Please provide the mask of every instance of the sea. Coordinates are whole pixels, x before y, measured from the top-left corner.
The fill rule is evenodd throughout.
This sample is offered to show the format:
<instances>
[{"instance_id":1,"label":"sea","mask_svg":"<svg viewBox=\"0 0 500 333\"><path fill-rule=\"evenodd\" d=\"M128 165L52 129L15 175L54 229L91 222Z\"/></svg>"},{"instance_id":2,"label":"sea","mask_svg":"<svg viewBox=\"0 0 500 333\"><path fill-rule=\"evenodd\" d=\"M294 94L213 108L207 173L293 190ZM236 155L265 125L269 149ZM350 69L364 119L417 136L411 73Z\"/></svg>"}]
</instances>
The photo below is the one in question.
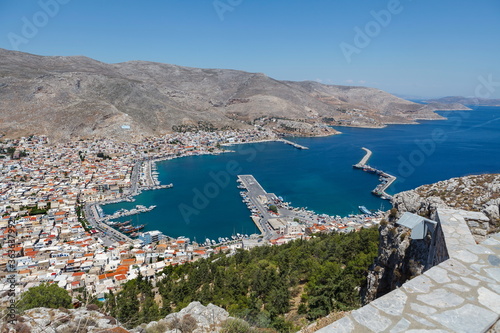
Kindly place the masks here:
<instances>
[{"instance_id":1,"label":"sea","mask_svg":"<svg viewBox=\"0 0 500 333\"><path fill-rule=\"evenodd\" d=\"M131 209L137 204L157 206L154 210L118 220L132 219L133 224L147 224L145 230L158 230L171 237L185 236L202 243L207 238L229 237L238 233L243 234L259 233L250 216L250 212L242 201L237 181L238 174L252 174L267 192L276 194L295 207L303 207L321 214L345 216L359 213L358 206L363 205L372 210L387 210L392 207L389 201L374 196L371 192L379 183L378 176L352 168L366 153L360 148L365 147L373 152L369 165L398 177L397 181L386 192L393 194L454 177L486 173L500 173L500 107L473 107L473 111L447 111L437 112L447 120L422 121L417 125L391 125L381 129L374 129L339 127L340 135L315 138L291 137L287 139L308 147L308 150L301 150L280 142L269 142L234 145L225 147L229 152L218 155L207 155L183 157L157 163L159 179L162 184L174 183L174 188L149 191L145 191L136 197L136 202L125 202L103 206L104 212L110 214L121 208Z\"/></svg>"}]
</instances>

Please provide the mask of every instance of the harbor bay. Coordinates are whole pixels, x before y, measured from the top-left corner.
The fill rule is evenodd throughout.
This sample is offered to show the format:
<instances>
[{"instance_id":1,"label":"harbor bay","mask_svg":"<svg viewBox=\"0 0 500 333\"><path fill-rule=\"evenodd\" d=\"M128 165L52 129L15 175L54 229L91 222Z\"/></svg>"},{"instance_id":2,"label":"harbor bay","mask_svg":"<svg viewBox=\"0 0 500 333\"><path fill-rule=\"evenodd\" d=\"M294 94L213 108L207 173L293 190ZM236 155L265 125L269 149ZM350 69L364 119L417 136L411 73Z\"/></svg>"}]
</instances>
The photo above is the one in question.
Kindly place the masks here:
<instances>
[{"instance_id":1,"label":"harbor bay","mask_svg":"<svg viewBox=\"0 0 500 333\"><path fill-rule=\"evenodd\" d=\"M398 178L386 191L391 194L448 178L478 173L491 173L500 172L500 163L491 156L497 156L500 139L500 108L490 107L479 107L472 111L462 112L440 112L449 120L435 121L424 121L418 125L392 125L382 129L336 128L344 134L318 138L287 138L309 149L298 149L280 142L269 142L228 146L232 152L219 155L190 156L157 163L158 176L161 184L174 184L174 188L146 191L135 197L135 202L124 202L103 206L105 213L110 214L122 208L131 209L138 204L146 206L157 205L153 211L132 216L133 224L146 224L145 230L159 230L171 237L184 236L202 241L208 238L229 237L237 233L244 234L260 233L250 217L250 212L240 198L237 180L237 174L252 174L267 191L282 197L294 207L305 207L318 213L343 216L359 213L358 206L363 205L370 210L391 209L390 203L375 196L370 192L380 184L379 176L352 168L365 156L362 146L374 152L367 164Z\"/></svg>"}]
</instances>

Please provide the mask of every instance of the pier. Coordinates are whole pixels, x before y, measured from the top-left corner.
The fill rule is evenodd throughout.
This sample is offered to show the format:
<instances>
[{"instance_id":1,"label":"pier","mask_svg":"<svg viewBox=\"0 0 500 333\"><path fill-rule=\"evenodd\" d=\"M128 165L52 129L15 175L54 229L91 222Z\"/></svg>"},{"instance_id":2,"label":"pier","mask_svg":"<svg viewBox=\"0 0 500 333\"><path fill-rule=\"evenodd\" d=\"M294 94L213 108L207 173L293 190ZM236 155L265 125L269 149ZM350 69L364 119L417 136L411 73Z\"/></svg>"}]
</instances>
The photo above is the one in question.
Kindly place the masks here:
<instances>
[{"instance_id":1,"label":"pier","mask_svg":"<svg viewBox=\"0 0 500 333\"><path fill-rule=\"evenodd\" d=\"M366 153L364 157L362 158L360 162L352 166L355 168L361 169L364 168L368 161L371 157L372 155L372 151L364 147L361 148L366 152Z\"/></svg>"},{"instance_id":2,"label":"pier","mask_svg":"<svg viewBox=\"0 0 500 333\"><path fill-rule=\"evenodd\" d=\"M277 237L277 233L268 226L268 221L276 217L269 212L267 204L276 202L278 199L276 195L271 193L267 193L252 175L239 175L237 180L241 185L241 187L247 190L247 193L242 192L243 201L245 202L252 213L252 220L264 236L265 241Z\"/></svg>"},{"instance_id":3,"label":"pier","mask_svg":"<svg viewBox=\"0 0 500 333\"><path fill-rule=\"evenodd\" d=\"M379 175L381 183L372 191L373 194L387 200L392 200L394 196L392 196L385 191L394 183L394 181L398 178L381 170L379 170L366 164L372 155L372 151L368 149L363 147L362 149L366 151L366 155L362 158L360 162L352 166L354 167L352 168L361 169L366 172L373 173Z\"/></svg>"},{"instance_id":4,"label":"pier","mask_svg":"<svg viewBox=\"0 0 500 333\"><path fill-rule=\"evenodd\" d=\"M382 183L377 186L372 192L374 194L381 197L383 199L392 200L393 198L392 196L387 193L386 194L386 190L392 185L392 183L398 178L394 176L383 172L382 171L381 178Z\"/></svg>"},{"instance_id":5,"label":"pier","mask_svg":"<svg viewBox=\"0 0 500 333\"><path fill-rule=\"evenodd\" d=\"M298 149L300 149L304 150L309 149L309 148L293 142L285 139L280 139L277 141L280 141L286 144L288 144Z\"/></svg>"}]
</instances>

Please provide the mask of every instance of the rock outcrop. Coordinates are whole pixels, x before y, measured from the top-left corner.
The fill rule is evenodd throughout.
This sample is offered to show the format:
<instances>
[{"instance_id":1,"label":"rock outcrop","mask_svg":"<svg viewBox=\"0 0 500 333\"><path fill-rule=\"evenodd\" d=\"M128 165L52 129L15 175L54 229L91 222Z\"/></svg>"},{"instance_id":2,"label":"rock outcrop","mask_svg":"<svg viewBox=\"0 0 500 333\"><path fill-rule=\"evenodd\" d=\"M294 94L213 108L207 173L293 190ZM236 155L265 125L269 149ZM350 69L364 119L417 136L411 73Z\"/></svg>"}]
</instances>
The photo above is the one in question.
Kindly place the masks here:
<instances>
[{"instance_id":1,"label":"rock outcrop","mask_svg":"<svg viewBox=\"0 0 500 333\"><path fill-rule=\"evenodd\" d=\"M2 332L31 333L72 333L77 332L82 333L87 332L91 333L104 332L121 327L115 318L106 315L94 310L88 310L87 308L69 309L62 308L58 309L44 308L35 308L27 310L16 318L16 324L12 327L3 327ZM126 329L120 332L127 332Z\"/></svg>"},{"instance_id":2,"label":"rock outcrop","mask_svg":"<svg viewBox=\"0 0 500 333\"><path fill-rule=\"evenodd\" d=\"M422 273L428 263L430 237L419 240L414 240L409 237L409 229L395 224L398 218L405 212L409 212L434 219L437 209L444 208L462 209L468 211L484 213L489 219L480 216L483 214L470 214L466 221L473 236L478 243L484 240L488 234L498 230L500 223L499 213L500 197L500 174L485 174L454 178L433 184L421 186L413 190L402 192L395 195L392 202L394 208L386 216L387 220L381 223L380 230L380 237L379 254L368 275L366 288L362 290L363 300L365 304L391 291L400 286L409 279Z\"/></svg>"},{"instance_id":3,"label":"rock outcrop","mask_svg":"<svg viewBox=\"0 0 500 333\"><path fill-rule=\"evenodd\" d=\"M145 324L130 330L126 329L114 318L97 311L98 307L90 304L87 308L69 309L33 308L17 316L14 325L3 324L0 328L1 332L32 333L125 333L129 332L138 333L152 332L161 333L187 332L198 333L218 332L225 321L231 318L226 310L212 304L204 306L199 302L193 302L179 312L170 314L163 319Z\"/></svg>"},{"instance_id":4,"label":"rock outcrop","mask_svg":"<svg viewBox=\"0 0 500 333\"><path fill-rule=\"evenodd\" d=\"M420 186L414 190L402 192L394 196L393 205L400 213L407 211L429 217L435 212L437 208L451 208L482 212L490 219L492 231L499 225L500 221L499 207L500 205L500 174L486 174L484 175L475 175L451 179L438 182L434 184Z\"/></svg>"},{"instance_id":5,"label":"rock outcrop","mask_svg":"<svg viewBox=\"0 0 500 333\"><path fill-rule=\"evenodd\" d=\"M362 290L363 303L366 304L379 297L399 287L407 280L422 273L425 267L429 252L430 236L420 240L414 240L410 238L410 233L408 229L404 227L395 225L394 222L383 223L380 227L380 234L379 253L374 263L370 268L367 278L367 285Z\"/></svg>"},{"instance_id":6,"label":"rock outcrop","mask_svg":"<svg viewBox=\"0 0 500 333\"><path fill-rule=\"evenodd\" d=\"M227 311L219 307L212 304L205 306L198 302L192 302L187 307L176 313L169 314L163 319L145 324L131 330L131 332L138 333L155 331L156 332L175 333L181 331L181 332L204 333L218 332L223 323L230 318Z\"/></svg>"}]
</instances>

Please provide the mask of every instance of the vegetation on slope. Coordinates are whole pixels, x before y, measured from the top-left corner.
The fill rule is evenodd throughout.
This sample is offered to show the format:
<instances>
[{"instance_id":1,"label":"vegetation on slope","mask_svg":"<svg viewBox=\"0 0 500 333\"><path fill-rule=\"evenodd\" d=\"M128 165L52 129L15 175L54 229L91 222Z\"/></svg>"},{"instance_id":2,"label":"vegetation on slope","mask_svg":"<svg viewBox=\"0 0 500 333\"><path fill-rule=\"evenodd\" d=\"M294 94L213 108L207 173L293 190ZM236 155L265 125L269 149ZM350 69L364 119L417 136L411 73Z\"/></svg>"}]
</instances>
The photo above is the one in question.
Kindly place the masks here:
<instances>
[{"instance_id":1,"label":"vegetation on slope","mask_svg":"<svg viewBox=\"0 0 500 333\"><path fill-rule=\"evenodd\" d=\"M42 284L35 287L30 288L22 294L21 298L18 304L19 309L25 310L38 307L55 308L72 308L72 299L67 290L64 289L57 286L57 284Z\"/></svg>"},{"instance_id":2,"label":"vegetation on slope","mask_svg":"<svg viewBox=\"0 0 500 333\"><path fill-rule=\"evenodd\" d=\"M107 303L111 314L130 327L146 322L158 319L173 311L178 311L193 301L199 301L204 304L212 303L228 310L231 315L242 318L254 326L272 328L284 332L294 330L293 323L303 323L326 315L333 311L349 310L360 306L359 289L365 283L367 269L377 255L378 245L378 232L375 227L348 234L319 235L310 240L297 240L281 246L265 246L246 251L241 250L233 255L220 254L188 264L166 267L162 273L165 277L159 281L155 290L152 283L141 277L125 284L123 290L115 295L111 295Z\"/></svg>"}]
</instances>

